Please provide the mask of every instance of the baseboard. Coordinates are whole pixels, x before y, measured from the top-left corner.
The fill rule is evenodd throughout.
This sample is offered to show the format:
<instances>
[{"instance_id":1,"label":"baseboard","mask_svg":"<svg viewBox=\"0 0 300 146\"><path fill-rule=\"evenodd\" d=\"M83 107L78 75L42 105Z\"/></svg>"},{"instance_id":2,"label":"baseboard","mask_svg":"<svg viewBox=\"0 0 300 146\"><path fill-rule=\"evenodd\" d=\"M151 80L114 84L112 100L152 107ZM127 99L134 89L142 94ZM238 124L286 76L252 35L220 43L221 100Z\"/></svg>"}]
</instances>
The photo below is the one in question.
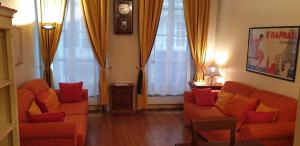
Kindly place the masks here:
<instances>
[{"instance_id":1,"label":"baseboard","mask_svg":"<svg viewBox=\"0 0 300 146\"><path fill-rule=\"evenodd\" d=\"M182 110L183 108L183 104L149 104L147 108L147 110Z\"/></svg>"},{"instance_id":2,"label":"baseboard","mask_svg":"<svg viewBox=\"0 0 300 146\"><path fill-rule=\"evenodd\" d=\"M147 111L169 111L171 110L182 111L183 107L183 104L149 104L146 110ZM95 113L102 112L106 112L106 110L104 106L98 105L89 105L89 113Z\"/></svg>"},{"instance_id":3,"label":"baseboard","mask_svg":"<svg viewBox=\"0 0 300 146\"><path fill-rule=\"evenodd\" d=\"M98 105L89 105L88 108L89 112L102 112L106 110L104 106Z\"/></svg>"}]
</instances>

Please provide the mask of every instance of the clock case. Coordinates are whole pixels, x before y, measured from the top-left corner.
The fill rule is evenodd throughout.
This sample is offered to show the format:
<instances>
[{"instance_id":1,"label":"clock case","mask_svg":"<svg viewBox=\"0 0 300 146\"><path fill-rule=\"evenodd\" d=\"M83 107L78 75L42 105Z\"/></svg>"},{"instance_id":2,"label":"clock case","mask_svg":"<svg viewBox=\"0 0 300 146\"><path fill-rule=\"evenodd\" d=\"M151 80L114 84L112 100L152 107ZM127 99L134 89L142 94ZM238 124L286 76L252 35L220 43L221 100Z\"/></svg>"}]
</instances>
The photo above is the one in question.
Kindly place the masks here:
<instances>
[{"instance_id":1,"label":"clock case","mask_svg":"<svg viewBox=\"0 0 300 146\"><path fill-rule=\"evenodd\" d=\"M133 32L133 0L114 0L114 29L116 34L132 34ZM125 4L129 5L129 13L125 14L121 14L119 11L119 7L121 4Z\"/></svg>"}]
</instances>

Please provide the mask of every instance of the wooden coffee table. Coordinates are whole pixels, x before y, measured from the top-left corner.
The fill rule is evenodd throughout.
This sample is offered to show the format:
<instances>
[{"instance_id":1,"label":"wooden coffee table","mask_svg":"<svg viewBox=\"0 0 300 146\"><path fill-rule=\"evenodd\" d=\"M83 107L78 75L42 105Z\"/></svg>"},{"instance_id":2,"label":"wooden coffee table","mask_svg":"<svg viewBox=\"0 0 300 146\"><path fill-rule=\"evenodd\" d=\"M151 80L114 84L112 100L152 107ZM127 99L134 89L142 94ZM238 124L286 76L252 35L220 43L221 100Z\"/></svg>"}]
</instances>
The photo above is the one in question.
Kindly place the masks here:
<instances>
[{"instance_id":1,"label":"wooden coffee table","mask_svg":"<svg viewBox=\"0 0 300 146\"><path fill-rule=\"evenodd\" d=\"M177 144L174 146L263 146L260 142L255 140L237 141L235 139L236 130L236 126L237 120L233 117L223 117L221 118L208 118L195 120L191 120L191 124L190 126L192 133L192 142L188 143L183 143ZM210 142L203 136L199 132L199 130L207 131L216 130L230 130L230 140L228 141L216 142L212 141Z\"/></svg>"}]
</instances>

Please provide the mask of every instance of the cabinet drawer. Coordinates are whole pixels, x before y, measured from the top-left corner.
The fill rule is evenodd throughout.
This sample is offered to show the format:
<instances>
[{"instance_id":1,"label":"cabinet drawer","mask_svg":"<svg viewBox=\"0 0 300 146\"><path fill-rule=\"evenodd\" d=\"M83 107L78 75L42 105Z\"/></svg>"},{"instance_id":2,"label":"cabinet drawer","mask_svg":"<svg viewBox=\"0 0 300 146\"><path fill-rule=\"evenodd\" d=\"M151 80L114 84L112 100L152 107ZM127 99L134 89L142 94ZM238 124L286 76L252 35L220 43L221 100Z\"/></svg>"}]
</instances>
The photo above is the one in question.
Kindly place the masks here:
<instances>
[{"instance_id":1,"label":"cabinet drawer","mask_svg":"<svg viewBox=\"0 0 300 146\"><path fill-rule=\"evenodd\" d=\"M112 94L115 95L132 95L133 93L132 88L131 90L129 89L124 90L126 89L116 89L114 90L113 90Z\"/></svg>"},{"instance_id":2,"label":"cabinet drawer","mask_svg":"<svg viewBox=\"0 0 300 146\"><path fill-rule=\"evenodd\" d=\"M131 104L133 101L132 97L123 98L122 96L122 98L118 97L120 98L113 98L112 101L113 105L116 104Z\"/></svg>"},{"instance_id":3,"label":"cabinet drawer","mask_svg":"<svg viewBox=\"0 0 300 146\"><path fill-rule=\"evenodd\" d=\"M110 85L111 99L112 111L132 110L133 108L133 89L134 85L131 83L127 84L121 84L123 85L117 84L112 84Z\"/></svg>"}]
</instances>

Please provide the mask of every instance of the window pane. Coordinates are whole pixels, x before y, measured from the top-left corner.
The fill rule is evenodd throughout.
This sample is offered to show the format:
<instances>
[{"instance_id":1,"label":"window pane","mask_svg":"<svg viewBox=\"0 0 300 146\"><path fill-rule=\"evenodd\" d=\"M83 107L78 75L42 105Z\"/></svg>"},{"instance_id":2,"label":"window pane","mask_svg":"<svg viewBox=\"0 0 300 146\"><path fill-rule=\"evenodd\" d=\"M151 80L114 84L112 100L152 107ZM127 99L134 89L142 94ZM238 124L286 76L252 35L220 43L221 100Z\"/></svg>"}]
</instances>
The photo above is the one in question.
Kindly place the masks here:
<instances>
[{"instance_id":1,"label":"window pane","mask_svg":"<svg viewBox=\"0 0 300 146\"><path fill-rule=\"evenodd\" d=\"M161 16L157 34L156 38L148 64L148 94L153 95L178 95L183 93L188 87L187 83L190 77L190 54L188 46L184 16L183 5L183 0L164 0L164 7Z\"/></svg>"},{"instance_id":2,"label":"window pane","mask_svg":"<svg viewBox=\"0 0 300 146\"><path fill-rule=\"evenodd\" d=\"M55 87L58 88L58 82L74 82L83 81L84 85L84 88L89 89L89 96L95 96L99 95L98 87L99 79L99 70L98 65L94 57L88 36L85 26L79 0L72 0L67 2L68 4L63 29L60 40L58 48L54 59L53 66L54 77Z\"/></svg>"},{"instance_id":3,"label":"window pane","mask_svg":"<svg viewBox=\"0 0 300 146\"><path fill-rule=\"evenodd\" d=\"M168 13L167 8L166 10L162 10L160 18L160 20L158 28L157 35L164 35L162 34L166 35L167 34L168 20Z\"/></svg>"}]
</instances>

